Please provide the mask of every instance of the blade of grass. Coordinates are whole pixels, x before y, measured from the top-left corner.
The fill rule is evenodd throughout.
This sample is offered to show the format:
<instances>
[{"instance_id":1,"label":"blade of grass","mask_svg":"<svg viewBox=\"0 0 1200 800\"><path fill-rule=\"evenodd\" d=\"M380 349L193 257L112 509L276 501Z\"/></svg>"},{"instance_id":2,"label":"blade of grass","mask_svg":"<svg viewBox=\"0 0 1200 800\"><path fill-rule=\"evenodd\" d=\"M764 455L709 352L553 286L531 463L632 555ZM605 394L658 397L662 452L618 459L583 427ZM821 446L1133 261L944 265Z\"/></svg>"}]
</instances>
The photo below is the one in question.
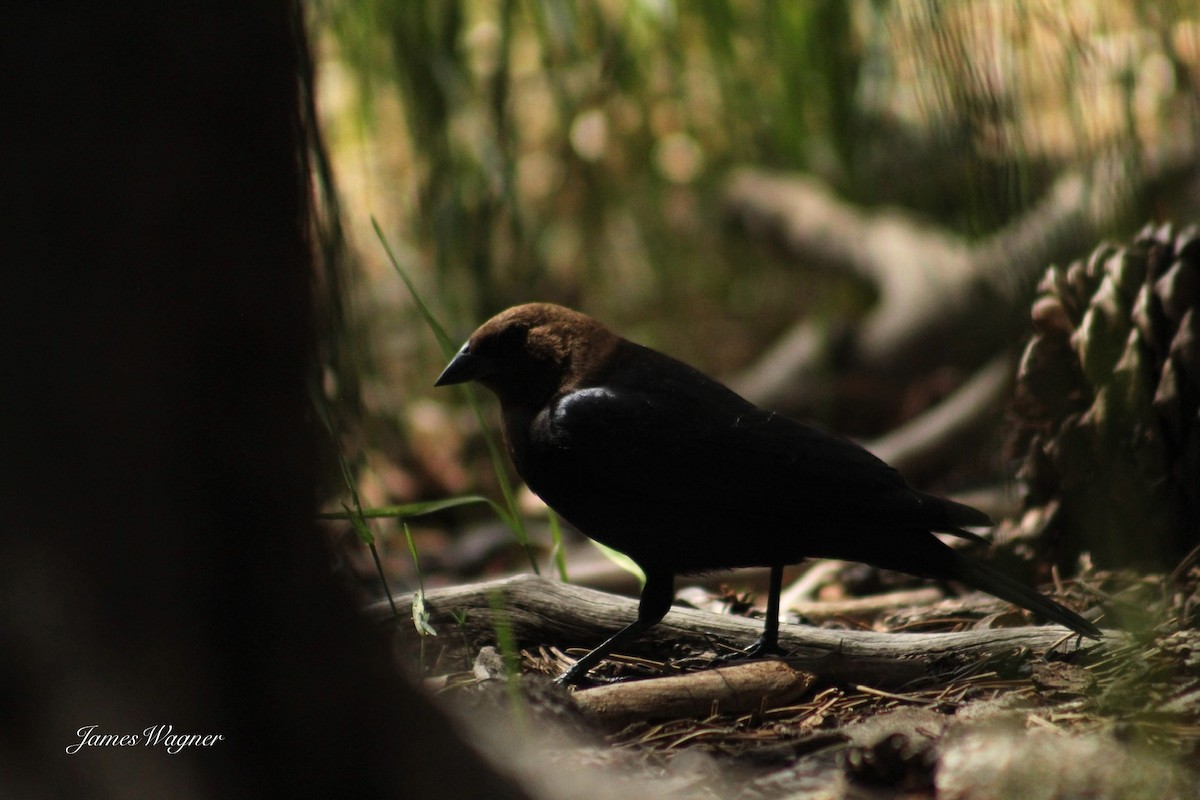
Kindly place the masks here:
<instances>
[{"instance_id":1,"label":"blade of grass","mask_svg":"<svg viewBox=\"0 0 1200 800\"><path fill-rule=\"evenodd\" d=\"M467 672L472 670L472 660L470 655L472 648L466 628L466 624L469 613L467 609L452 609L447 611L457 626L463 642L464 668Z\"/></svg>"},{"instance_id":2,"label":"blade of grass","mask_svg":"<svg viewBox=\"0 0 1200 800\"><path fill-rule=\"evenodd\" d=\"M420 516L460 506L479 503L485 503L495 506L494 500L478 495L467 495L457 497L398 505L382 506L362 509L362 515L366 518L407 518ZM326 512L318 515L319 519L347 519L346 514L341 512Z\"/></svg>"},{"instance_id":3,"label":"blade of grass","mask_svg":"<svg viewBox=\"0 0 1200 800\"><path fill-rule=\"evenodd\" d=\"M593 545L599 549L605 556L618 566L635 576L638 580L640 587L644 588L646 579L644 571L630 558L624 554L594 540L591 540Z\"/></svg>"},{"instance_id":4,"label":"blade of grass","mask_svg":"<svg viewBox=\"0 0 1200 800\"><path fill-rule=\"evenodd\" d=\"M463 383L460 387L481 429L508 512L502 518L512 531L526 553L534 573L540 575L540 570L525 527L518 510L514 491L499 448L491 431L485 420L473 390L469 385ZM421 298L415 286L398 261L377 220L372 216L371 221L375 232L391 264L409 291L421 315L435 336L446 358L451 359L458 349Z\"/></svg>"},{"instance_id":5,"label":"blade of grass","mask_svg":"<svg viewBox=\"0 0 1200 800\"><path fill-rule=\"evenodd\" d=\"M547 506L548 517L553 545L552 550L552 560L557 568L562 582L569 583L562 537L562 532L557 513Z\"/></svg>"},{"instance_id":6,"label":"blade of grass","mask_svg":"<svg viewBox=\"0 0 1200 800\"><path fill-rule=\"evenodd\" d=\"M384 572L375 542L375 538L366 521L361 507L354 510L343 504L345 515L351 522L353 528L360 539L369 549L378 575L392 611L394 620L398 623L399 619L398 611Z\"/></svg>"},{"instance_id":7,"label":"blade of grass","mask_svg":"<svg viewBox=\"0 0 1200 800\"><path fill-rule=\"evenodd\" d=\"M358 513L365 519L392 518L400 519L419 516L454 507L476 503L487 503L506 526L512 528L513 524L509 511L488 497L476 495L467 495L458 497L432 501L424 501L408 504L359 509ZM353 519L344 512L325 512L318 515L318 519Z\"/></svg>"},{"instance_id":8,"label":"blade of grass","mask_svg":"<svg viewBox=\"0 0 1200 800\"><path fill-rule=\"evenodd\" d=\"M499 590L488 592L488 601L492 616L497 648L504 664L504 674L506 691L517 730L525 733L528 727L528 718L520 685L521 656L511 624L503 594Z\"/></svg>"},{"instance_id":9,"label":"blade of grass","mask_svg":"<svg viewBox=\"0 0 1200 800\"><path fill-rule=\"evenodd\" d=\"M368 547L395 621L399 623L399 614L382 566L375 543L375 538L368 525L352 473L341 446L341 438L332 415L330 413L325 396L317 387L315 383L309 383L310 396L315 410L334 443L343 480L351 497L353 509L343 503L343 513L334 517L348 519L360 540ZM324 514L319 517L328 518Z\"/></svg>"}]
</instances>

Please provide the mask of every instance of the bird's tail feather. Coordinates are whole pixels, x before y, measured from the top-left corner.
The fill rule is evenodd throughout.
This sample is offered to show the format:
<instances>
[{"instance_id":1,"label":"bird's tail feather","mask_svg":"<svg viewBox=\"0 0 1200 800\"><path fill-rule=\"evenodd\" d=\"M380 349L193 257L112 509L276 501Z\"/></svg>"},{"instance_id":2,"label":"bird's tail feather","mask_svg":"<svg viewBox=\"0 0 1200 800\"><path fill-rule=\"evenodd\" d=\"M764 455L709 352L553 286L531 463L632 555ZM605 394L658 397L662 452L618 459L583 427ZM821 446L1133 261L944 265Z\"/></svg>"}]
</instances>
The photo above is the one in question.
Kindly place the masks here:
<instances>
[{"instance_id":1,"label":"bird's tail feather","mask_svg":"<svg viewBox=\"0 0 1200 800\"><path fill-rule=\"evenodd\" d=\"M988 514L970 506L955 501L921 492L914 492L927 510L924 520L935 530L944 530L952 533L954 528L968 527L992 527L995 523Z\"/></svg>"},{"instance_id":2,"label":"bird's tail feather","mask_svg":"<svg viewBox=\"0 0 1200 800\"><path fill-rule=\"evenodd\" d=\"M967 558L955 553L956 571L958 579L967 584L1041 615L1087 637L1098 640L1104 636L1099 628L1079 615L997 570L983 563Z\"/></svg>"}]
</instances>

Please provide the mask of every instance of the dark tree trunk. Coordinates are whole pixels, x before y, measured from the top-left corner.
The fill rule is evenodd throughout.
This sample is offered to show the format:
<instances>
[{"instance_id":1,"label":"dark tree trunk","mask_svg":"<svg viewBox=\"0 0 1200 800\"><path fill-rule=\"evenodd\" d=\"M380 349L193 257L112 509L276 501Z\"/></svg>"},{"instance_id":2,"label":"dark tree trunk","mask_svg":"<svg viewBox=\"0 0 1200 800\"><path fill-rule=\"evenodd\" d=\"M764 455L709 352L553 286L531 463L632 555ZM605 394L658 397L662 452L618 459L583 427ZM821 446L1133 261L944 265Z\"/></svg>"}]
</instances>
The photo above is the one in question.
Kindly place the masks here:
<instances>
[{"instance_id":1,"label":"dark tree trunk","mask_svg":"<svg viewBox=\"0 0 1200 800\"><path fill-rule=\"evenodd\" d=\"M327 554L314 528L314 437L307 391L314 347L306 169L298 100L298 51L302 41L297 6L283 3L48 4L27 2L6 10L0 52L4 102L2 331L0 536L0 682L0 783L12 797L480 797L517 796L466 751L441 716L394 673L389 645L364 622L329 572ZM94 725L97 734L140 734L153 725L172 725L175 733L220 734L224 739L169 755L162 746L90 746L68 755L79 729Z\"/></svg>"}]
</instances>

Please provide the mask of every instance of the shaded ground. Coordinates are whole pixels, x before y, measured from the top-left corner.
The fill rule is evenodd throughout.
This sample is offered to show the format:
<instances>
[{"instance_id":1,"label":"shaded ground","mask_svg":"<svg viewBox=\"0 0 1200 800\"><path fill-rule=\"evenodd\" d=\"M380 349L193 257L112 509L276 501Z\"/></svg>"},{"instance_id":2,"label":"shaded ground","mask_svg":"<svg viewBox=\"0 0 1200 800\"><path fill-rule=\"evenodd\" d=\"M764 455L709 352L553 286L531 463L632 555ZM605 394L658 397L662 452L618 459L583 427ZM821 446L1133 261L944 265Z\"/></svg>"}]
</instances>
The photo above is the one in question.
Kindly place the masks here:
<instances>
[{"instance_id":1,"label":"shaded ground","mask_svg":"<svg viewBox=\"0 0 1200 800\"><path fill-rule=\"evenodd\" d=\"M477 719L498 708L532 720L534 729L563 732L536 746L540 761L561 770L599 767L602 775L628 780L633 774L666 782L658 789L679 797L902 796L974 797L995 796L1062 797L1095 793L1155 797L1194 796L1200 732L1200 635L1189 626L1197 608L1200 569L1190 566L1172 577L1140 577L1093 572L1063 585L1056 598L1079 607L1097 605L1105 610L1104 627L1136 620L1140 632L1073 654L1013 653L896 690L840 682L818 675L810 692L796 702L743 714L713 713L702 718L646 719L608 731L578 712L567 694L547 681L584 650L561 651L550 643L521 650L518 681L507 681L503 657L492 647L462 641L451 632L427 642L426 663L435 665L426 681L452 706ZM847 619L829 620L822 627L950 631L1022 622L997 602L972 595ZM636 655L609 659L597 672L600 678L633 679L709 669L719 647L657 653L652 641ZM713 604L745 610L747 597L713 596Z\"/></svg>"}]
</instances>

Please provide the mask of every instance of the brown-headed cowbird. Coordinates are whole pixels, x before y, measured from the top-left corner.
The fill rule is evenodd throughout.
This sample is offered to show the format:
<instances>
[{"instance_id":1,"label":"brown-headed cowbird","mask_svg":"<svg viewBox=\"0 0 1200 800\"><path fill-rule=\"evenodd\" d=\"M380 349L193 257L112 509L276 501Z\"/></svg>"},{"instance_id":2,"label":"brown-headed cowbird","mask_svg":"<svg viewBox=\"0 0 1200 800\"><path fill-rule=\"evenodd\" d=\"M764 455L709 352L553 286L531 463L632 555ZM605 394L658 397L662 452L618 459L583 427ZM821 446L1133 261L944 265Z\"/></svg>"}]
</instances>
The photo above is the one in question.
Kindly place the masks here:
<instances>
[{"instance_id":1,"label":"brown-headed cowbird","mask_svg":"<svg viewBox=\"0 0 1200 800\"><path fill-rule=\"evenodd\" d=\"M700 372L672 358L619 337L590 316L556 305L537 303L509 308L477 329L435 382L438 386L476 380L494 392L500 401L505 440L518 473L539 497L586 535L632 558L646 573L637 620L583 657L558 680L576 683L612 649L664 618L673 600L674 575L748 566L772 568L765 630L749 653L776 652L782 567L811 556L849 560L931 578L957 580L1040 614L1086 636L1099 639L1100 629L1076 614L987 565L962 556L933 535L933 530L979 540L962 527L992 525L990 517L971 507L911 489L894 469L848 440L756 406Z\"/></svg>"}]
</instances>

